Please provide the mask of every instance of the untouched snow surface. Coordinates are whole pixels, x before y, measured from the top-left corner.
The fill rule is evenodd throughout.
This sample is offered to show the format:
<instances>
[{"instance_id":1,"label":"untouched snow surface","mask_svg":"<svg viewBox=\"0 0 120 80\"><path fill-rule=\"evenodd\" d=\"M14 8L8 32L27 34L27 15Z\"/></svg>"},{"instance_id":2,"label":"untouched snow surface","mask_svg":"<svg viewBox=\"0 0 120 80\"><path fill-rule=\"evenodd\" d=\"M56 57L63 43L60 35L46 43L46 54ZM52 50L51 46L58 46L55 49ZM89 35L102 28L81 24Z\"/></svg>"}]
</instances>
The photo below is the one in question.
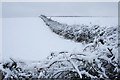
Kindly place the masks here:
<instances>
[{"instance_id":1,"label":"untouched snow surface","mask_svg":"<svg viewBox=\"0 0 120 80\"><path fill-rule=\"evenodd\" d=\"M52 52L68 51L69 52L80 52L83 48L85 46L80 43L76 43L72 41L68 40L63 40L65 39L61 38L55 34L51 32L51 31L40 18L36 17L38 18L3 18L3 59L6 60L10 58L11 57L16 59L20 59L30 61L38 61L44 59ZM68 17L67 18L63 17L52 17L51 19L58 21L62 23L66 23L70 25L75 24L85 24L90 26L95 25L99 25L104 27L105 26L109 27L113 26L117 26L117 18L115 17L106 17L108 18L100 17L70 17L72 18Z\"/></svg>"}]
</instances>

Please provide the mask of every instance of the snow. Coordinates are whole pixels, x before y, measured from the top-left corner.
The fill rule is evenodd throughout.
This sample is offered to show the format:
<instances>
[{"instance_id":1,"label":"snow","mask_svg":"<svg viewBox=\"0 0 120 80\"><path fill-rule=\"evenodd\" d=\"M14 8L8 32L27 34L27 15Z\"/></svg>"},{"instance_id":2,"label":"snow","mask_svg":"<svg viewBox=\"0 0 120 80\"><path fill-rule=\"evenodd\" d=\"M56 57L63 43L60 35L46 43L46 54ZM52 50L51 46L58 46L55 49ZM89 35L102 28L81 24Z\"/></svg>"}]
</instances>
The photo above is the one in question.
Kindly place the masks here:
<instances>
[{"instance_id":1,"label":"snow","mask_svg":"<svg viewBox=\"0 0 120 80\"><path fill-rule=\"evenodd\" d=\"M104 26L108 27L117 26L118 24L118 20L117 22L118 18L116 17L52 17L50 18L59 22L72 25L75 24L81 25L82 24L91 26L94 25L100 25L100 27L106 27Z\"/></svg>"},{"instance_id":2,"label":"snow","mask_svg":"<svg viewBox=\"0 0 120 80\"><path fill-rule=\"evenodd\" d=\"M84 79L86 75L87 80L89 78L111 78L109 79L115 78L118 73L118 53L118 47L117 22L113 24L108 21L113 21L113 17L112 20L107 20L107 18L104 19L98 18L97 19L91 18L92 22L88 19L87 20L89 21L85 21L80 18L58 18L52 18L53 20L52 20L47 18L43 16L44 23L40 18L4 18L3 21L3 52L4 52L3 56L4 60L3 61L0 65L0 68L7 79L9 77L21 78L19 77L31 78L29 77L36 78L64 78L68 76L68 78L75 77L83 78ZM77 33L82 34L82 33L86 34L86 37L85 36L77 35L79 36L74 36L74 38L78 37L82 37L83 41L83 42L77 42L73 39L69 38L65 38L64 34L71 34L76 35ZM86 44L84 40L87 38L93 41L89 42L89 40L85 40L89 43ZM93 33L93 39L89 38L88 32L89 32L91 36ZM71 30L71 29L74 30L70 33L65 32ZM98 19L101 24L97 23L93 21L97 21ZM62 32L59 36L59 32L57 33L60 29L63 33ZM84 23L82 24L78 24L77 26L75 25L79 22ZM62 21L66 22L68 24L62 24ZM105 25L102 21L106 21ZM58 19L56 23L55 19L56 19ZM73 21L75 23L72 23L72 19ZM114 18L114 20L116 20L116 18ZM86 25L87 23L88 27Z\"/></svg>"},{"instance_id":3,"label":"snow","mask_svg":"<svg viewBox=\"0 0 120 80\"><path fill-rule=\"evenodd\" d=\"M0 62L2 60L2 18L0 17ZM1 10L1 9L0 9ZM1 15L0 15L1 16Z\"/></svg>"},{"instance_id":4,"label":"snow","mask_svg":"<svg viewBox=\"0 0 120 80\"><path fill-rule=\"evenodd\" d=\"M3 19L3 54L4 54L3 56L7 58L11 57L23 59L28 60L39 60L43 59L48 56L51 52L56 51L62 51L70 50L74 49L75 50L80 47L79 43L76 43L74 46L74 42L63 40L65 39L60 38L50 31L46 25L42 22L40 18L12 18L7 19Z\"/></svg>"},{"instance_id":5,"label":"snow","mask_svg":"<svg viewBox=\"0 0 120 80\"><path fill-rule=\"evenodd\" d=\"M71 52L80 52L85 46L80 43L76 43L73 41L67 40L63 40L65 39L61 38L57 35L51 32L51 31L39 17L33 17L35 18L30 17L32 18L3 18L3 59L5 60L10 58L11 57L17 59L21 59L27 61L39 61L45 59L51 52L55 52L66 51L73 53ZM110 27L112 26L116 26L118 25L116 17L106 17L108 18L100 17L91 17L93 18L87 17L80 17L76 18L72 17L73 18L66 17L68 18L62 17L63 18L57 17L52 17L51 19L58 21L62 23L66 23L70 25L77 24L84 24L89 25L91 26L96 24L97 25Z\"/></svg>"}]
</instances>

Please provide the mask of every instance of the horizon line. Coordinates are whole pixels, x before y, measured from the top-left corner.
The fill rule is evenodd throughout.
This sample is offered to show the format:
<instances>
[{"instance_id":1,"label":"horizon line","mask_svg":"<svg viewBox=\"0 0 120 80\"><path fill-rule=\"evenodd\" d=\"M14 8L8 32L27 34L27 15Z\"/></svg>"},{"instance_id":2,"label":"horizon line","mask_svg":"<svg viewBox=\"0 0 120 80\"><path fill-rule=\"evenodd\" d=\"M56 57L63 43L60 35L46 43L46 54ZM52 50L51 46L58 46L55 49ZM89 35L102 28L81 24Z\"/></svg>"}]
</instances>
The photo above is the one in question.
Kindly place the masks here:
<instances>
[{"instance_id":1,"label":"horizon line","mask_svg":"<svg viewBox=\"0 0 120 80\"><path fill-rule=\"evenodd\" d=\"M118 17L116 16L45 16L48 17Z\"/></svg>"}]
</instances>

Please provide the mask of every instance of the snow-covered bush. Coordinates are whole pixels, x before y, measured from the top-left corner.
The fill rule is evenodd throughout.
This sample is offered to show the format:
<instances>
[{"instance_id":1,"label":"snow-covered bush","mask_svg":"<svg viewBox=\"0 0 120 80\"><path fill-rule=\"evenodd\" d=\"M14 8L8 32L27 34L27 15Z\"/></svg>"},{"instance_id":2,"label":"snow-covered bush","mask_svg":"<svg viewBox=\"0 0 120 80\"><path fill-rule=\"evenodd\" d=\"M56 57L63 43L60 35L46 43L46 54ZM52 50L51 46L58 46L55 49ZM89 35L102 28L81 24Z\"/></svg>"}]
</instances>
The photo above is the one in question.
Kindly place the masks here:
<instances>
[{"instance_id":1,"label":"snow-covered bush","mask_svg":"<svg viewBox=\"0 0 120 80\"><path fill-rule=\"evenodd\" d=\"M12 78L10 79L19 78L26 78L24 79L31 78L39 78L43 79L45 78L54 79L58 78L59 79L64 79L77 80L75 79L84 80L102 80L106 79L111 80L116 80L120 79L120 68L118 65L118 46L119 48L118 41L118 31L117 26L115 27L108 27L110 28L105 27L101 27L98 25L89 26L85 25L72 25L70 26L66 24L62 24L56 21L49 19L45 16L42 15L41 17L49 28L55 33L59 35L59 36L63 36L66 39L72 40L76 42L84 42L86 43L82 45L85 45L84 49L79 52L72 52L72 53L67 51L57 52L51 52L51 53L45 60L38 62L33 62L29 63L16 60L12 59L8 62L9 61L0 63L0 67L1 71L0 72L3 78Z\"/></svg>"}]
</instances>

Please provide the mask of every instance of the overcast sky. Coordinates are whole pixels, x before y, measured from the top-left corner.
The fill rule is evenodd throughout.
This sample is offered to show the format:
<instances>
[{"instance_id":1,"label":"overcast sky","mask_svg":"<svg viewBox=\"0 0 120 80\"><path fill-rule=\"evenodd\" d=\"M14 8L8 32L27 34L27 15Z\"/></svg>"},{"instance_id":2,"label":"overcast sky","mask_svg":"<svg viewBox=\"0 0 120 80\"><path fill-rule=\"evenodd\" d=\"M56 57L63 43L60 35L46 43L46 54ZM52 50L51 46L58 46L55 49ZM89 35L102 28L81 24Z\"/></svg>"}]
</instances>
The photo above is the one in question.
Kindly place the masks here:
<instances>
[{"instance_id":1,"label":"overcast sky","mask_svg":"<svg viewBox=\"0 0 120 80\"><path fill-rule=\"evenodd\" d=\"M64 3L60 2L59 3L53 2L46 2L48 3L42 2L3 2L2 7L2 12L3 17L31 17L36 17L40 15L40 14L44 14L48 16L117 16L118 12L116 11L118 10L117 6L117 2L80 2L72 3L74 2L70 3L71 2L67 3L68 2Z\"/></svg>"}]
</instances>

